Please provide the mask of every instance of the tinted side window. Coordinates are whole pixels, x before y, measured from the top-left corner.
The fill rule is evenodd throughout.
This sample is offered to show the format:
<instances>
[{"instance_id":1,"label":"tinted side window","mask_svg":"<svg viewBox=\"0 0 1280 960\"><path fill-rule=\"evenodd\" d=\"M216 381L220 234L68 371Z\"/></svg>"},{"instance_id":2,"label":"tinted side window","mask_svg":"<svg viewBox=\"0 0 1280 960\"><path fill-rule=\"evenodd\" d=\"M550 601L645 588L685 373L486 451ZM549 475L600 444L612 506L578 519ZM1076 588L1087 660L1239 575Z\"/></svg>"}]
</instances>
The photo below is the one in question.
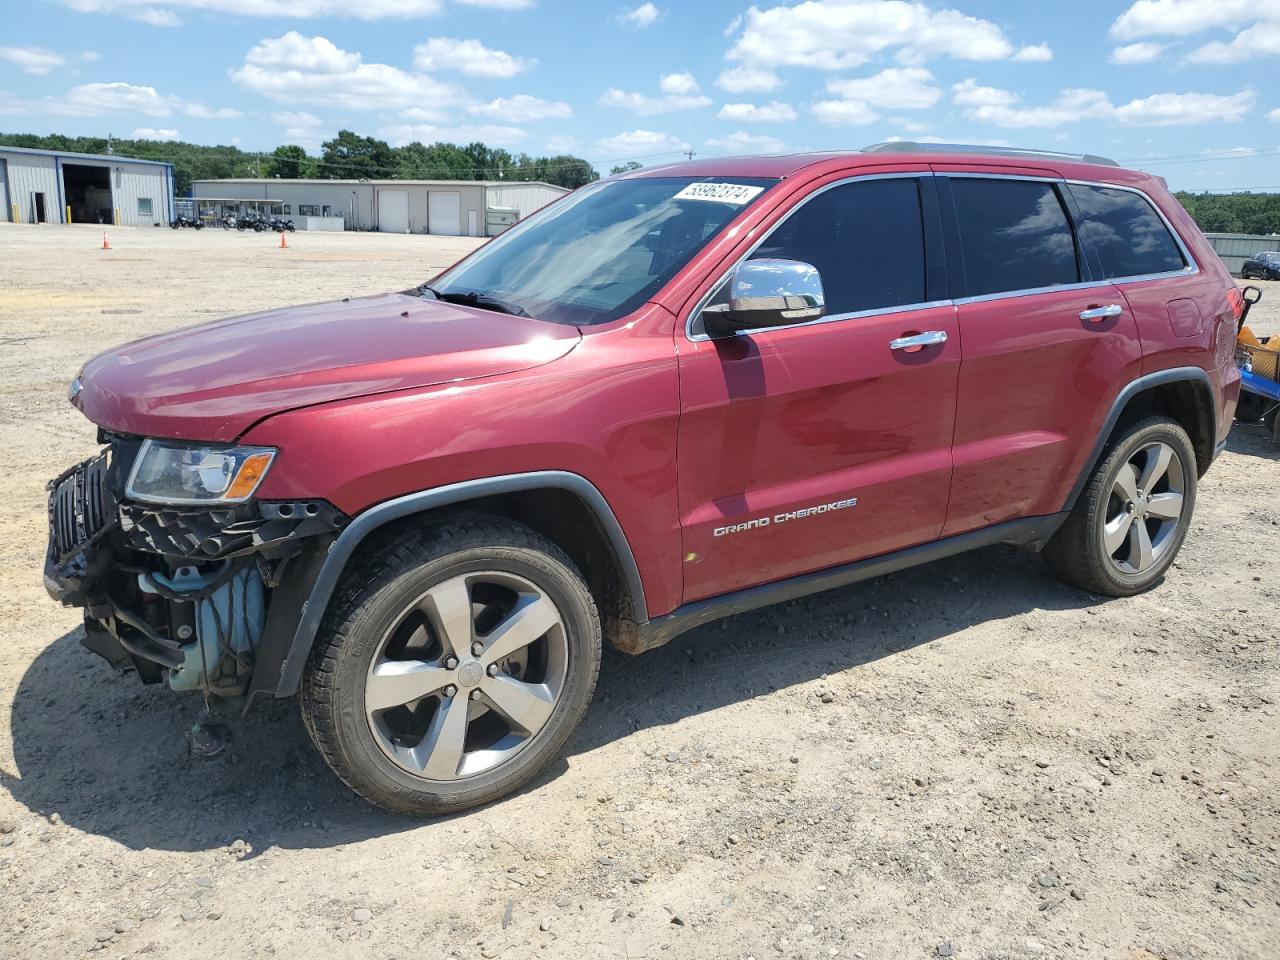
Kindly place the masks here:
<instances>
[{"instance_id":1,"label":"tinted side window","mask_svg":"<svg viewBox=\"0 0 1280 960\"><path fill-rule=\"evenodd\" d=\"M1074 283L1081 280L1072 228L1053 184L1034 181L952 178L950 184L957 214L967 277L966 296L974 296Z\"/></svg>"},{"instance_id":2,"label":"tinted side window","mask_svg":"<svg viewBox=\"0 0 1280 960\"><path fill-rule=\"evenodd\" d=\"M817 267L823 281L827 316L925 302L925 242L919 186L915 178L897 178L854 182L835 187L815 196L784 221L752 255L752 259L775 257L805 261Z\"/></svg>"},{"instance_id":3,"label":"tinted side window","mask_svg":"<svg viewBox=\"0 0 1280 960\"><path fill-rule=\"evenodd\" d=\"M1099 256L1105 277L1112 278L1136 276L1179 270L1186 266L1183 256L1165 224L1145 198L1130 191L1074 184L1070 187L1082 214L1084 237L1089 247Z\"/></svg>"}]
</instances>

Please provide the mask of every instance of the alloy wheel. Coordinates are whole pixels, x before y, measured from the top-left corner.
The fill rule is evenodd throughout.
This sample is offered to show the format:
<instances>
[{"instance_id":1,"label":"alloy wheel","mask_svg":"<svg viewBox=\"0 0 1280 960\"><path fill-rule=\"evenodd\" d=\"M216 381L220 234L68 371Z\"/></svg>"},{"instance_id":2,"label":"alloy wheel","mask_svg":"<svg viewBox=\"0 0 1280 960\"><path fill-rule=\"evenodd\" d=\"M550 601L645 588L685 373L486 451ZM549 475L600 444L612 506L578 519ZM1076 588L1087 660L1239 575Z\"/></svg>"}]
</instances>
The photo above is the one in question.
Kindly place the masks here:
<instances>
[{"instance_id":1,"label":"alloy wheel","mask_svg":"<svg viewBox=\"0 0 1280 960\"><path fill-rule=\"evenodd\" d=\"M1181 459L1172 446L1159 440L1141 446L1120 466L1111 491L1101 532L1105 554L1120 573L1131 576L1144 573L1162 560L1174 543L1184 512L1185 469Z\"/></svg>"},{"instance_id":2,"label":"alloy wheel","mask_svg":"<svg viewBox=\"0 0 1280 960\"><path fill-rule=\"evenodd\" d=\"M459 780L486 772L516 756L544 729L563 693L568 669L568 643L563 616L550 596L531 581L509 572L487 571L454 576L435 585L406 607L381 639L366 679L365 708L369 726L383 754L411 775L433 781Z\"/></svg>"}]
</instances>

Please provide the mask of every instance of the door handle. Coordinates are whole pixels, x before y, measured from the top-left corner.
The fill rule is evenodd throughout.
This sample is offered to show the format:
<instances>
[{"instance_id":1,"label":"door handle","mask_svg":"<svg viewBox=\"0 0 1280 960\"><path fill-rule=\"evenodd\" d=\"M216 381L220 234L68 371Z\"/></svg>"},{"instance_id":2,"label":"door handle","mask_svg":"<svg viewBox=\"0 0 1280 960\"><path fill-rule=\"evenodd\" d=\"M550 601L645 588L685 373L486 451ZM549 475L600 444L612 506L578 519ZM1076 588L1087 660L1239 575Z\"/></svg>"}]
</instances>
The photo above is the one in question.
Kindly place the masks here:
<instances>
[{"instance_id":1,"label":"door handle","mask_svg":"<svg viewBox=\"0 0 1280 960\"><path fill-rule=\"evenodd\" d=\"M947 340L947 333L943 331L927 331L922 333L905 336L890 341L889 345L891 350L900 350L914 352L928 346L944 344Z\"/></svg>"},{"instance_id":2,"label":"door handle","mask_svg":"<svg viewBox=\"0 0 1280 960\"><path fill-rule=\"evenodd\" d=\"M1084 310L1079 313L1079 319L1088 321L1095 322L1120 315L1124 309L1118 304L1110 304L1108 305L1094 307Z\"/></svg>"}]
</instances>

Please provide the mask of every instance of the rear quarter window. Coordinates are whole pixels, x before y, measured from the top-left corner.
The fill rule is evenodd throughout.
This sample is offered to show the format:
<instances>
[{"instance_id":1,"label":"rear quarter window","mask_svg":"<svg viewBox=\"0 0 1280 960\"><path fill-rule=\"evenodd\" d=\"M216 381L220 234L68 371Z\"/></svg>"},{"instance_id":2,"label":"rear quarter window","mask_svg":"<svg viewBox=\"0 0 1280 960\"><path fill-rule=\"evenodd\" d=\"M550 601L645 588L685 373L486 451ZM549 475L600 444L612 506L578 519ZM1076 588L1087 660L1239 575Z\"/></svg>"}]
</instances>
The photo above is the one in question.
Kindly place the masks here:
<instances>
[{"instance_id":1,"label":"rear quarter window","mask_svg":"<svg viewBox=\"0 0 1280 960\"><path fill-rule=\"evenodd\" d=\"M1090 250L1099 259L1104 277L1110 279L1148 275L1182 270L1187 264L1177 244L1163 220L1145 197L1133 191L1090 185L1072 184L1070 189L1081 213L1083 236Z\"/></svg>"}]
</instances>

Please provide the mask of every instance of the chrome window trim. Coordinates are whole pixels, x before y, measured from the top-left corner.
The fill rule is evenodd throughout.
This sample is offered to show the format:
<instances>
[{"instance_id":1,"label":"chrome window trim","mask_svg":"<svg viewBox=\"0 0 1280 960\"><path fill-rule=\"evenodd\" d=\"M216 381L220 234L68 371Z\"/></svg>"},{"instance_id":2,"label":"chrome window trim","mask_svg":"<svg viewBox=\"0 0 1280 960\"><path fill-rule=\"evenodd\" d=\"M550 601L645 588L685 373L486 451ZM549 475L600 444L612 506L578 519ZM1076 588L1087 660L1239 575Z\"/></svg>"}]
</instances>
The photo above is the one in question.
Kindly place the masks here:
<instances>
[{"instance_id":1,"label":"chrome window trim","mask_svg":"<svg viewBox=\"0 0 1280 960\"><path fill-rule=\"evenodd\" d=\"M715 280L689 313L685 325L686 340L693 343L725 338L714 338L705 332L695 333L693 327L702 310L738 266L745 261L779 228L813 199L834 188L859 181L933 177L932 171L926 169L912 172L855 174L830 183L807 195L765 233L760 236L743 255L736 260ZM898 313L947 305L953 301L942 300L931 302L922 302L841 314L835 314L793 324L761 327L733 331L732 336L748 336L761 331L785 330L889 313Z\"/></svg>"},{"instance_id":2,"label":"chrome window trim","mask_svg":"<svg viewBox=\"0 0 1280 960\"><path fill-rule=\"evenodd\" d=\"M853 182L880 179L924 178L991 179L1028 181L1096 187L1135 193L1148 203L1173 238L1187 265L1180 270L1088 281L1035 288L1025 288L975 296L918 303L826 316L794 324L762 327L733 331L732 336L749 336L761 331L785 330L833 322L921 310L950 305L956 306L999 300L1017 296L1033 296L1053 292L1088 289L1197 275L1201 269L1183 239L1161 209L1146 192L1137 187L1084 179L1011 173L923 170L909 172L854 175L830 183L808 195L763 235L740 257L718 277L689 313L685 326L686 340L696 343L715 339L704 332L695 334L692 327L705 306L737 267L749 258L772 234L812 199L831 189Z\"/></svg>"}]
</instances>

